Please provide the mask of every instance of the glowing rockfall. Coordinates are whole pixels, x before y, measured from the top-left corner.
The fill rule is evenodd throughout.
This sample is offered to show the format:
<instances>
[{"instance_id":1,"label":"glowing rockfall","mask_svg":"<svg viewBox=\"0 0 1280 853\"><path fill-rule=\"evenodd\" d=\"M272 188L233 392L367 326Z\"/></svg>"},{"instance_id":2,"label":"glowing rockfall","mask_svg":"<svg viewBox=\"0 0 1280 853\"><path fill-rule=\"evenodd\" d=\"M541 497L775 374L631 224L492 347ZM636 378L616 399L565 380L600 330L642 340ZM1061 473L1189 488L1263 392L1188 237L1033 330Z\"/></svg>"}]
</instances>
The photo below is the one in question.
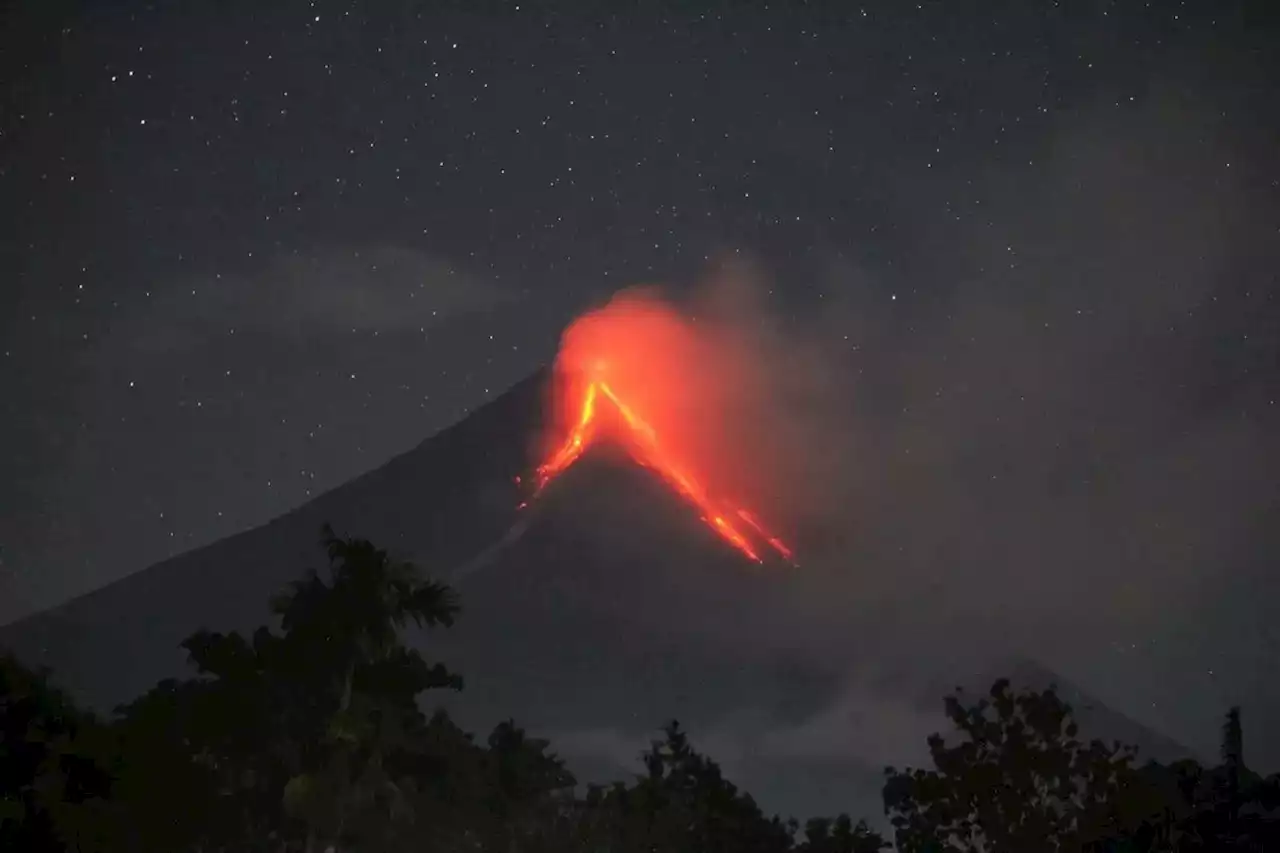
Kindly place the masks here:
<instances>
[{"instance_id":1,"label":"glowing rockfall","mask_svg":"<svg viewBox=\"0 0 1280 853\"><path fill-rule=\"evenodd\" d=\"M702 520L727 542L752 561L761 562L760 548L769 547L788 562L794 558L791 548L766 528L754 513L714 494L687 459L699 446L695 428L679 418L689 410L688 401L700 397L696 366L713 364L712 358L700 359L697 339L665 305L648 300L632 298L619 300L579 320L566 333L557 362L555 397L565 435L555 443L536 470L536 495L572 466L595 441L608 440L624 446L636 462L651 469L697 510ZM661 432L653 417L664 417L669 432ZM601 416L605 406L613 417Z\"/></svg>"}]
</instances>

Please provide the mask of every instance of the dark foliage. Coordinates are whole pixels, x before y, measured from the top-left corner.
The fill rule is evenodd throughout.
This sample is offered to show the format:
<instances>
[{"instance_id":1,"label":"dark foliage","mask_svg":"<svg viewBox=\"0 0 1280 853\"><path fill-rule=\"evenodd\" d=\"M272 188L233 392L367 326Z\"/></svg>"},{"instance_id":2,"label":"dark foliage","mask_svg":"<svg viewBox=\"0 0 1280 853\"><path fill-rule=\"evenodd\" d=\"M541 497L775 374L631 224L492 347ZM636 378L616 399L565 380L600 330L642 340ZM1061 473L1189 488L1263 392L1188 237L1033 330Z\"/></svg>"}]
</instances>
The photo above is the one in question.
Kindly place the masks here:
<instances>
[{"instance_id":1,"label":"dark foliage","mask_svg":"<svg viewBox=\"0 0 1280 853\"><path fill-rule=\"evenodd\" d=\"M897 848L905 853L956 851L1086 851L1100 853L1150 851L1280 851L1280 775L1264 780L1244 769L1238 708L1231 711L1225 729L1223 766L1207 770L1191 760L1164 766L1151 762L1138 767L1133 748L1080 739L1069 707L1052 690L1014 692L1003 679L995 683L987 696L971 702L956 694L945 699L945 710L959 737L950 743L940 734L929 738L933 769L886 770L884 805L895 829Z\"/></svg>"},{"instance_id":2,"label":"dark foliage","mask_svg":"<svg viewBox=\"0 0 1280 853\"><path fill-rule=\"evenodd\" d=\"M103 722L78 710L41 675L0 656L0 850L47 851L501 851L505 853L875 853L891 846L865 822L842 816L797 822L767 815L671 722L643 756L644 771L628 781L582 789L544 741L530 737L512 721L499 724L481 745L442 712L423 713L432 691L462 689L462 678L403 643L404 629L448 627L460 613L454 593L364 540L339 538L326 526L321 540L330 561L327 574L309 573L270 603L279 627L261 627L251 635L198 632L185 641L194 677L162 682ZM1137 765L1132 749L1080 740L1068 706L1052 692L1015 692L1002 680L977 702L948 696L945 706L957 738L930 737L933 769L888 770L883 798L901 851L1280 851L1280 776L1261 779L1245 765L1240 711L1233 708L1224 727L1222 765L1206 769L1193 762Z\"/></svg>"},{"instance_id":3,"label":"dark foliage","mask_svg":"<svg viewBox=\"0 0 1280 853\"><path fill-rule=\"evenodd\" d=\"M106 824L100 820L111 792L110 751L106 744L106 732L93 718L75 709L65 696L49 685L44 674L28 671L9 655L0 655L0 850L47 851L105 846L110 841L98 835Z\"/></svg>"}]
</instances>

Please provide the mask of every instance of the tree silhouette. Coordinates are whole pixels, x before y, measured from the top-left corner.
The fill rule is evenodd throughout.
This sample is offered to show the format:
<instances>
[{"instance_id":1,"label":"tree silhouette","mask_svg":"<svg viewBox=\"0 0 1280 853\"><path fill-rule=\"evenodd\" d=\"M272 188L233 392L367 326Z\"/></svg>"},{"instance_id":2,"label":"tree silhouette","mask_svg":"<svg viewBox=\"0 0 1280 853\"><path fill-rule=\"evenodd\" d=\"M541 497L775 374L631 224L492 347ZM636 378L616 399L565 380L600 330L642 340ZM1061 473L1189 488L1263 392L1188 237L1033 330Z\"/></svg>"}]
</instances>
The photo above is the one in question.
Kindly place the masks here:
<instances>
[{"instance_id":1,"label":"tree silhouette","mask_svg":"<svg viewBox=\"0 0 1280 853\"><path fill-rule=\"evenodd\" d=\"M877 853L891 846L880 834L871 829L864 820L859 820L855 825L847 814L841 814L834 820L827 818L812 818L805 823L805 839L795 848L800 853Z\"/></svg>"},{"instance_id":2,"label":"tree silhouette","mask_svg":"<svg viewBox=\"0 0 1280 853\"><path fill-rule=\"evenodd\" d=\"M417 701L420 693L433 688L461 689L461 679L440 665L428 666L419 653L402 645L399 632L411 622L421 627L450 626L459 609L453 592L445 585L421 579L414 565L393 559L364 539L339 539L327 524L321 538L331 563L331 580L327 584L313 572L272 603L284 633L281 650L286 672L299 676L310 719L298 720L309 734L283 792L288 813L307 824L306 851L338 842L348 824L368 817L368 810L391 822L408 814L407 795L384 763L389 752L402 747L424 722Z\"/></svg>"},{"instance_id":3,"label":"tree silhouette","mask_svg":"<svg viewBox=\"0 0 1280 853\"><path fill-rule=\"evenodd\" d=\"M1149 771L1163 778L1169 801L1176 802L1176 836L1179 850L1194 853L1213 851L1264 851L1280 849L1280 774L1265 778L1249 770L1245 762L1243 728L1240 708L1231 708L1225 717L1221 743L1221 765L1206 769L1191 761L1180 762L1168 768L1152 766Z\"/></svg>"},{"instance_id":4,"label":"tree silhouette","mask_svg":"<svg viewBox=\"0 0 1280 853\"><path fill-rule=\"evenodd\" d=\"M248 640L238 633L199 632L183 642L198 677L187 682L166 682L124 710L120 727L143 760L147 776L166 766L210 799L208 805L176 810L173 838L135 839L141 847L156 844L298 843L305 852L339 846L350 828L377 826L384 837L410 821L412 793L396 772L399 751L418 747L430 733L417 699L427 689L461 687L461 679L440 665L428 665L418 652L402 645L398 632L411 622L421 626L450 625L459 609L448 587L420 579L413 565L395 560L365 540L338 538L326 525L321 538L331 564L327 581L313 571L271 602L282 633L261 627ZM162 793L134 772L124 789L138 805Z\"/></svg>"},{"instance_id":5,"label":"tree silhouette","mask_svg":"<svg viewBox=\"0 0 1280 853\"><path fill-rule=\"evenodd\" d=\"M176 851L194 849L201 841L215 850L241 837L240 826L255 805L260 817L250 825L267 826L272 816L267 779L246 774L241 782L255 785L232 786L226 782L235 776L225 773L228 735L240 734L247 742L257 721L246 714L228 715L224 711L228 703L215 701L214 688L202 681L179 682L170 678L119 710L113 727L120 755L113 792L113 809L126 849L141 851ZM254 744L247 744L238 753L251 758L255 756ZM265 744L272 733L263 731Z\"/></svg>"},{"instance_id":6,"label":"tree silhouette","mask_svg":"<svg viewBox=\"0 0 1280 853\"><path fill-rule=\"evenodd\" d=\"M664 739L655 741L643 757L646 773L629 785L621 783L596 791L588 803L594 814L596 848L623 853L646 851L669 853L694 850L709 853L770 853L792 849L795 826L776 817L767 818L752 798L723 777L718 765L693 749L677 722L673 721L664 728Z\"/></svg>"},{"instance_id":7,"label":"tree silhouette","mask_svg":"<svg viewBox=\"0 0 1280 853\"><path fill-rule=\"evenodd\" d=\"M480 809L477 822L482 849L550 852L568 849L573 839L572 823L575 817L574 778L565 768L561 760L547 752L548 741L528 737L512 720L497 725L488 738L488 748L482 758L484 789L478 802Z\"/></svg>"},{"instance_id":8,"label":"tree silhouette","mask_svg":"<svg viewBox=\"0 0 1280 853\"><path fill-rule=\"evenodd\" d=\"M1221 748L1223 793L1221 806L1225 834L1233 843L1239 834L1239 821L1244 782L1243 737L1239 706L1229 709L1223 725Z\"/></svg>"},{"instance_id":9,"label":"tree silhouette","mask_svg":"<svg viewBox=\"0 0 1280 853\"><path fill-rule=\"evenodd\" d=\"M49 685L46 674L29 671L8 654L0 654L0 850L46 851L63 849L98 850L110 845L110 827L104 818L111 782L106 733L94 718L76 709L63 693Z\"/></svg>"},{"instance_id":10,"label":"tree silhouette","mask_svg":"<svg viewBox=\"0 0 1280 853\"><path fill-rule=\"evenodd\" d=\"M1134 752L1117 744L1109 747L1099 741L1081 742L1068 705L1061 701L1053 690L1013 692L1006 679L995 682L987 698L966 705L959 694L945 698L945 712L962 738L952 747L937 733L928 740L935 770L886 770L885 806L895 828L899 851L1077 851L1101 844L1108 838L1124 837L1142 817L1126 813L1140 790L1146 790L1132 765Z\"/></svg>"}]
</instances>

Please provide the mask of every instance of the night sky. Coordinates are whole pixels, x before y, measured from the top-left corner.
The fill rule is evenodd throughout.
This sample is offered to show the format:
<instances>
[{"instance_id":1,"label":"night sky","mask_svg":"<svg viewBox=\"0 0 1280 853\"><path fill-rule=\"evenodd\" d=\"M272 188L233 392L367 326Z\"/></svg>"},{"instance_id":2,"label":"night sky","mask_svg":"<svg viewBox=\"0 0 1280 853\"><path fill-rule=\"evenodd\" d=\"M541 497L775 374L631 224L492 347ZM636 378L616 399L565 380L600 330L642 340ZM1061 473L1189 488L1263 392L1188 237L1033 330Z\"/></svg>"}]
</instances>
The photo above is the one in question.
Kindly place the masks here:
<instances>
[{"instance_id":1,"label":"night sky","mask_svg":"<svg viewBox=\"0 0 1280 853\"><path fill-rule=\"evenodd\" d=\"M354 2L76 3L7 3L0 74L0 622L60 602L164 558L262 523L414 446L549 360L566 321L628 284L662 281L679 294L728 258L767 279L768 314L791 338L824 353L826 388L929 463L907 469L877 511L913 534L914 564L1007 565L1008 575L972 569L978 601L983 578L1017 590L1001 600L1068 607L1080 585L1014 581L1043 548L1044 520L1085 528L1054 554L1080 560L1091 582L1120 585L1097 648L1078 670L1126 675L1134 702L1164 672L1209 695L1166 728L1212 727L1222 700L1254 689L1280 646L1275 579L1280 363L1280 37L1263 3L1018 2L644 4L645 13L581 14L591 4ZM1007 548L971 547L955 535L967 520L933 514L926 496L951 495L961 482L972 505L1010 509L971 518L1008 524Z\"/></svg>"}]
</instances>

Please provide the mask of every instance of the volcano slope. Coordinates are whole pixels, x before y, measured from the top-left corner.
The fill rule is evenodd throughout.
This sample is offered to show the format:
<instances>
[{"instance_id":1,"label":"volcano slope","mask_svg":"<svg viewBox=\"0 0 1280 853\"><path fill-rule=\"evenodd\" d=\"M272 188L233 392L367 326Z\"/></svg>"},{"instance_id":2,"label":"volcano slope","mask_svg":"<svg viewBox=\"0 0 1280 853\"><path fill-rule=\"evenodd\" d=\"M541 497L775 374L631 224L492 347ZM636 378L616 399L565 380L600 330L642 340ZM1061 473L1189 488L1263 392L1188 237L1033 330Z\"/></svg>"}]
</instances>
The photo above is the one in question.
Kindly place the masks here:
<instances>
[{"instance_id":1,"label":"volcano slope","mask_svg":"<svg viewBox=\"0 0 1280 853\"><path fill-rule=\"evenodd\" d=\"M157 678L185 671L184 653L175 645L200 626L215 630L248 629L267 620L267 599L309 567L321 568L323 556L317 547L319 527L328 519L340 534L365 537L401 556L417 558L427 570L461 561L500 536L515 520L519 494L510 477L528 462L529 436L535 431L544 380L540 373L466 419L380 467L266 524L165 561L60 606L0 629L0 642L29 664L49 666L61 683L82 699L98 707L110 707L150 687Z\"/></svg>"},{"instance_id":2,"label":"volcano slope","mask_svg":"<svg viewBox=\"0 0 1280 853\"><path fill-rule=\"evenodd\" d=\"M71 602L0 629L0 643L30 665L50 667L56 681L86 703L104 710L134 697L162 678L187 673L180 642L198 629L247 630L268 621L267 599L309 568L323 569L319 530L328 521L339 534L367 538L459 589L464 613L455 628L411 637L430 659L442 659L467 679L464 692L438 697L467 727L482 730L509 716L552 740L582 779L615 778L639 768L635 760L655 728L674 716L767 808L802 815L847 810L876 817L882 764L916 758L856 747L834 749L820 730L804 750L775 732L805 733L842 703L843 656L810 654L788 643L787 616L779 603L803 570L783 564L756 565L728 546L656 472L634 465L622 450L604 443L593 446L526 509L517 509L529 492L513 480L531 467L548 389L548 373L532 376L466 419L382 466L261 527L168 560ZM742 645L744 629L780 640ZM908 735L922 747L931 718ZM866 730L854 741L883 741L878 732ZM836 720L846 728L859 725L856 713Z\"/></svg>"},{"instance_id":3,"label":"volcano slope","mask_svg":"<svg viewBox=\"0 0 1280 853\"><path fill-rule=\"evenodd\" d=\"M310 567L324 570L318 532L326 521L340 534L367 538L458 588L464 613L454 629L411 638L430 656L463 673L468 687L458 696L437 697L469 725L481 729L509 716L536 730L592 737L607 730L609 743L580 750L579 766L616 774L623 763L629 771L651 732L673 715L695 729L746 705L779 718L798 720L827 700L835 677L792 659L758 660L712 640L727 623L759 624L783 575L749 562L720 539L666 483L606 443L596 446L524 510L528 490L512 480L532 467L550 375L543 370L463 420L375 470L261 526L171 559L57 607L0 628L0 644L31 666L49 667L58 683L90 706L104 711L133 698L163 678L188 674L181 641L198 629L246 631L269 620L267 600Z\"/></svg>"}]
</instances>

